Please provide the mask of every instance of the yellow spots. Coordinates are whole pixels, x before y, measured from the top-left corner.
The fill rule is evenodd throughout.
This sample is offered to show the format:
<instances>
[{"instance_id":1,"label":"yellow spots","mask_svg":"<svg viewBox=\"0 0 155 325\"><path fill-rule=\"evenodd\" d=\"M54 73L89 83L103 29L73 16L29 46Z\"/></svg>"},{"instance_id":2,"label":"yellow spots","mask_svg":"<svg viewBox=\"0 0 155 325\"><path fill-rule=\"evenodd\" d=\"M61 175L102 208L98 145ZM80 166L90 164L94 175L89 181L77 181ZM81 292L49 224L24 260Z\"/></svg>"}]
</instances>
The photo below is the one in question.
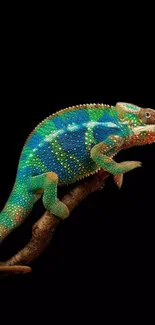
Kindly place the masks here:
<instances>
[{"instance_id":1,"label":"yellow spots","mask_svg":"<svg viewBox=\"0 0 155 325\"><path fill-rule=\"evenodd\" d=\"M96 142L96 141L93 135L93 129L92 128L88 128L86 133L85 134L85 143L87 150L90 150L92 144L94 144L95 146Z\"/></svg>"},{"instance_id":2,"label":"yellow spots","mask_svg":"<svg viewBox=\"0 0 155 325\"><path fill-rule=\"evenodd\" d=\"M18 207L18 209L16 213L14 214L13 219L16 225L22 222L23 220L23 212L24 208L20 207ZM24 214L25 216L25 213Z\"/></svg>"},{"instance_id":3,"label":"yellow spots","mask_svg":"<svg viewBox=\"0 0 155 325\"><path fill-rule=\"evenodd\" d=\"M8 234L9 233L9 229L6 229L8 228L2 225L0 225L0 240L3 240Z\"/></svg>"}]
</instances>

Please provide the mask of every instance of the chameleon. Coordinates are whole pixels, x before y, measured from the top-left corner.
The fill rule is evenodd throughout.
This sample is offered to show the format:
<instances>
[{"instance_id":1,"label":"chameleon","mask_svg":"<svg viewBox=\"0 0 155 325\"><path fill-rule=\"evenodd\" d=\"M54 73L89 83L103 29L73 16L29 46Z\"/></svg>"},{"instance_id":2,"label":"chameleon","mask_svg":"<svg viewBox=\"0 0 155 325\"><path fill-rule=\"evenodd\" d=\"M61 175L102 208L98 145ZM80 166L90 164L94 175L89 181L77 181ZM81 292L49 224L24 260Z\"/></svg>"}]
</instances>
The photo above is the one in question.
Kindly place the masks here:
<instances>
[{"instance_id":1,"label":"chameleon","mask_svg":"<svg viewBox=\"0 0 155 325\"><path fill-rule=\"evenodd\" d=\"M15 180L11 193L5 205L0 214L0 243L17 227L21 224L30 213L35 203L42 197L44 208L57 217L65 220L69 215L69 211L66 205L57 198L57 187L74 183L81 179L97 172L102 169L113 175L115 181L120 189L123 181L123 174L141 166L141 162L137 161L126 161L118 163L114 160L114 156L120 151L129 147L155 143L155 110L148 108L142 108L131 103L117 102L115 106L100 104L89 104L79 105L63 109L51 115L38 124L27 138L20 155Z\"/></svg>"}]
</instances>

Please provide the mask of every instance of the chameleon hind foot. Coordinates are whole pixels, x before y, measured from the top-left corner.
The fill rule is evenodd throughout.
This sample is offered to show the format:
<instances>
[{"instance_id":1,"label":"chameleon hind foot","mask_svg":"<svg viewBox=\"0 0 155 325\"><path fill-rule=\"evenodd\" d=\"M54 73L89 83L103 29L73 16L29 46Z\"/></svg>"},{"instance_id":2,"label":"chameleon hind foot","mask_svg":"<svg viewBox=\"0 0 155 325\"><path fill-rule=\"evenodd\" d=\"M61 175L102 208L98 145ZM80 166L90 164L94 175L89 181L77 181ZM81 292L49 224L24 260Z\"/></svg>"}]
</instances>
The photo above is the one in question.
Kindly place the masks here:
<instances>
[{"instance_id":1,"label":"chameleon hind foot","mask_svg":"<svg viewBox=\"0 0 155 325\"><path fill-rule=\"evenodd\" d=\"M58 176L53 172L48 172L46 173L32 177L29 184L29 190L34 192L35 193L39 193L41 190L43 193L43 197L42 199L44 207L51 213L52 213L56 216L61 218L62 219L66 219L69 215L69 211L66 205L57 198L57 192Z\"/></svg>"},{"instance_id":2,"label":"chameleon hind foot","mask_svg":"<svg viewBox=\"0 0 155 325\"><path fill-rule=\"evenodd\" d=\"M51 205L50 210L49 208L49 212L60 218L64 220L65 219L69 216L70 213L67 206L62 202L58 199L57 198L57 202Z\"/></svg>"}]
</instances>

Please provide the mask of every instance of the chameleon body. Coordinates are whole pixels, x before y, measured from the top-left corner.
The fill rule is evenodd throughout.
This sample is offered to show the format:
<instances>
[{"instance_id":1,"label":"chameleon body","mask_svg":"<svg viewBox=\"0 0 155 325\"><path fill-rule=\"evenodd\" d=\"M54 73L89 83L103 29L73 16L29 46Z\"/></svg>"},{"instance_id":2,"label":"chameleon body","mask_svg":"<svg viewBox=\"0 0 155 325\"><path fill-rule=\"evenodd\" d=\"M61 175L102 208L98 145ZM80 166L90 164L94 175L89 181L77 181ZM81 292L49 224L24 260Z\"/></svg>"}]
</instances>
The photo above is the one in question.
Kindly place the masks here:
<instances>
[{"instance_id":1,"label":"chameleon body","mask_svg":"<svg viewBox=\"0 0 155 325\"><path fill-rule=\"evenodd\" d=\"M44 207L52 213L64 220L69 214L68 208L57 197L57 186L73 183L80 179L96 172L101 168L112 174L119 187L121 186L123 178L123 174L141 165L141 163L132 161L117 163L113 158L120 150L128 148L132 146L147 144L155 142L155 111L149 108L144 109L132 104L124 103L117 103L115 107L102 104L88 104L71 107L60 111L50 116L39 124L29 136L23 148L19 161L15 182L9 198L0 214L0 239L1 241L14 229L21 224L31 211L35 202L42 196Z\"/></svg>"}]
</instances>

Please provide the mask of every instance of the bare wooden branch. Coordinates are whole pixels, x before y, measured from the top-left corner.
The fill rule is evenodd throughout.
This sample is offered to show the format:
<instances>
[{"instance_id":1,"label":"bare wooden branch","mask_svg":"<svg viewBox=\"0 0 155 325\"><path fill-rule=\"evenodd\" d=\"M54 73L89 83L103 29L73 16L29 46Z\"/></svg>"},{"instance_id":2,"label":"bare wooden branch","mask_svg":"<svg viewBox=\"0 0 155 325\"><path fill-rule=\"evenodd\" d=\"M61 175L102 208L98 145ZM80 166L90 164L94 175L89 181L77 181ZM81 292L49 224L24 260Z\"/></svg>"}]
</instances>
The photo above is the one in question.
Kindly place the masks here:
<instances>
[{"instance_id":1,"label":"bare wooden branch","mask_svg":"<svg viewBox=\"0 0 155 325\"><path fill-rule=\"evenodd\" d=\"M1 272L14 273L21 273L19 274L30 273L32 271L31 267L27 266L17 265L13 266L9 266L5 265L7 266L0 266L0 270Z\"/></svg>"},{"instance_id":2,"label":"bare wooden branch","mask_svg":"<svg viewBox=\"0 0 155 325\"><path fill-rule=\"evenodd\" d=\"M9 267L15 266L15 268L10 268L10 272L16 272L19 265L28 265L40 255L48 246L52 238L52 234L54 230L61 220L46 211L38 221L33 225L32 232L32 237L29 243L20 251L11 258L2 264L4 266L0 266L0 271L4 271L4 267L8 267L7 270L8 272ZM104 181L109 175L106 171L101 171L96 174L90 177L85 179L82 183L77 184L71 191L64 196L62 200L68 207L70 212L84 199L90 194L100 189L104 185Z\"/></svg>"}]
</instances>

